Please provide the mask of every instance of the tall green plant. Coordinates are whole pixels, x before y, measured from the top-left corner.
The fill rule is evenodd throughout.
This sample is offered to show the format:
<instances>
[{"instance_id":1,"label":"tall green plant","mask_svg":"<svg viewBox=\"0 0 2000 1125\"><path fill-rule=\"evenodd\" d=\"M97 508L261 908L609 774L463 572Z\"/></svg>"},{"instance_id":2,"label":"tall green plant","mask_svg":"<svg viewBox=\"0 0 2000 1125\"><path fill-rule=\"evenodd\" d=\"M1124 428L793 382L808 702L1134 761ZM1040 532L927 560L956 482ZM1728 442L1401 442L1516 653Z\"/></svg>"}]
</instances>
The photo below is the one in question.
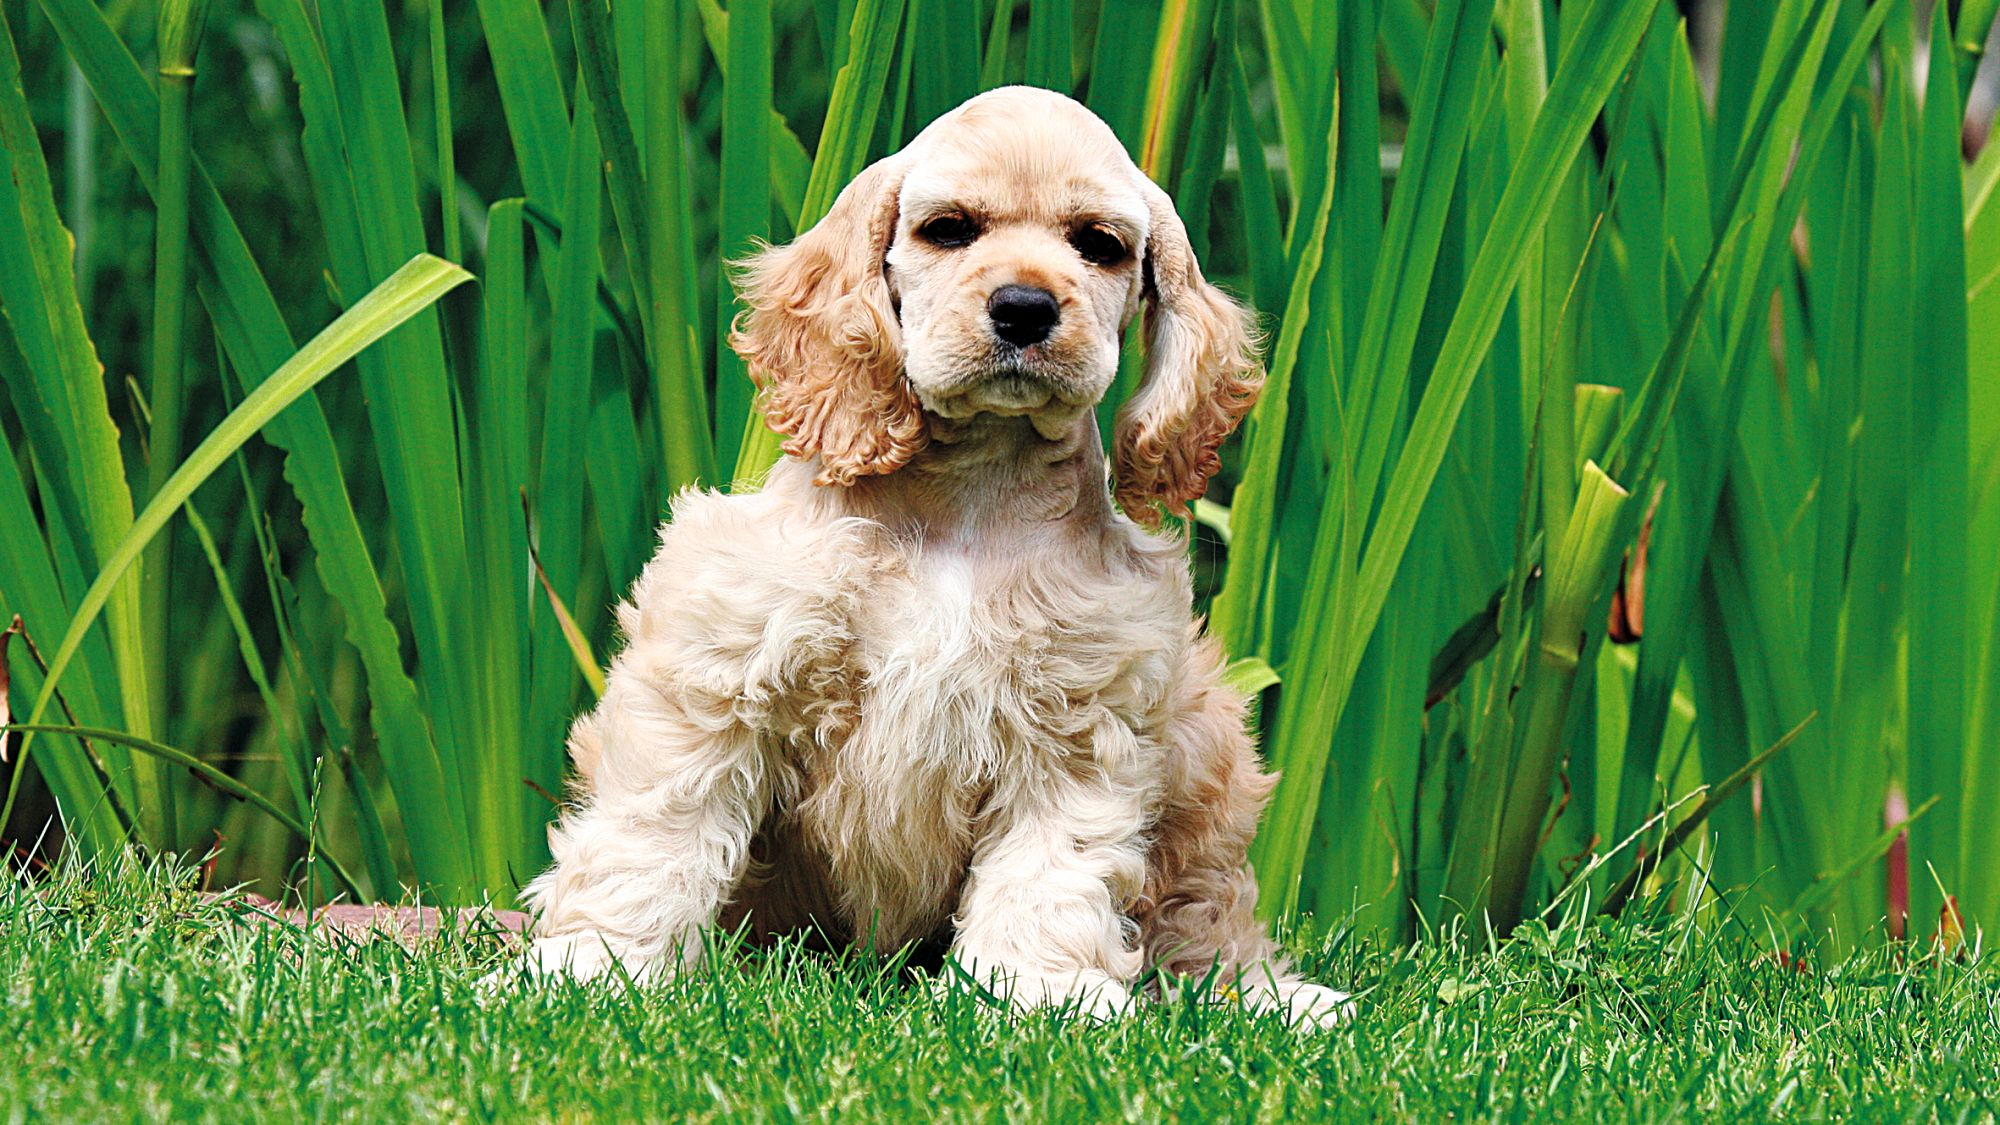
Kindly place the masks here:
<instances>
[{"instance_id":1,"label":"tall green plant","mask_svg":"<svg viewBox=\"0 0 2000 1125\"><path fill-rule=\"evenodd\" d=\"M1212 276L1258 305L1269 342L1267 390L1188 533L1204 611L1255 691L1266 755L1284 776L1255 851L1265 907L1403 931L1460 911L1507 924L1566 896L1646 897L1701 863L1691 908L1747 911L1786 943L1807 927L1857 941L1893 906L1878 869L1892 791L1926 812L1910 832L1909 932L1929 933L1944 907L1928 872L1979 922L2000 906L1988 805L1999 785L2000 590L1976 564L2000 549L2000 156L1966 165L1958 149L1970 66L1997 13L1993 0L1933 6L1927 30L1909 0L1792 0L1729 7L1709 95L1675 7L1658 3L1417 0L864 0L426 5L255 0L254 9L162 2L157 35L86 0L36 0L55 36L0 58L0 311L0 522L37 533L0 538L0 612L19 612L36 647L9 646L18 713L45 710L31 760L83 850L180 846L239 823L161 747L191 747L228 792L260 794L259 832L310 832L367 895L506 896L537 866L563 772L562 734L613 634L607 604L632 578L679 488L753 484L779 453L726 339L736 307L723 262L815 222L858 171L976 89L1024 79L1082 95L1175 198ZM417 255L464 251L483 291L421 310L355 358L358 380L298 396L236 454L244 515L151 539L144 563L114 580L136 502L165 497L183 429L257 401L298 351L289 323L350 322L379 283ZM129 165L158 214L148 285L93 288L71 259L56 201L69 173L43 164L35 78L74 64L117 142L64 168ZM223 121L220 94L249 51L293 79L278 107ZM135 425L103 377L87 322L116 374L136 370ZM104 328L124 317L152 329L142 356ZM238 733L214 700L239 694L259 717ZM1137 340L1105 413L1136 379Z\"/></svg>"}]
</instances>

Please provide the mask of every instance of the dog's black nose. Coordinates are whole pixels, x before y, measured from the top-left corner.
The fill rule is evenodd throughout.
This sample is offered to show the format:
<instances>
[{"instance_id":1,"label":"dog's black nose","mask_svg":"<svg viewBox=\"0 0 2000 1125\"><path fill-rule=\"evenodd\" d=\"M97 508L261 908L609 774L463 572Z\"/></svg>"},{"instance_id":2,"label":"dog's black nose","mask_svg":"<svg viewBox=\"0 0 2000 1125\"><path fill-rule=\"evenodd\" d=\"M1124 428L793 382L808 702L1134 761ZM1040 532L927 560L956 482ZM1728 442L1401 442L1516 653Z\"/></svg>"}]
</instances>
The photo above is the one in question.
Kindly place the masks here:
<instances>
[{"instance_id":1,"label":"dog's black nose","mask_svg":"<svg viewBox=\"0 0 2000 1125\"><path fill-rule=\"evenodd\" d=\"M1045 341L1059 320L1059 306L1054 296L1044 289L1011 283L996 290L989 299L988 309L995 334L1008 343L1020 347L1026 347Z\"/></svg>"}]
</instances>

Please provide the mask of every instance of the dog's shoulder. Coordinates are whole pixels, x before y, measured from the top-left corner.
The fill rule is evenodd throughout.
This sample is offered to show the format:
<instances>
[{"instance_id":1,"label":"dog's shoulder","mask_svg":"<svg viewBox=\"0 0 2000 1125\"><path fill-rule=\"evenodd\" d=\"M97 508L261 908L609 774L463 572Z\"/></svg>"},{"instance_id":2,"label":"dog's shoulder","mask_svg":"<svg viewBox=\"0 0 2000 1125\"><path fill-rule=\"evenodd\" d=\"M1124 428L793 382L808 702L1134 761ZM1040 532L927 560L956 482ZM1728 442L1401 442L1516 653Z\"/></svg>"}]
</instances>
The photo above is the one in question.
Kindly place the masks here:
<instances>
[{"instance_id":1,"label":"dog's shoulder","mask_svg":"<svg viewBox=\"0 0 2000 1125\"><path fill-rule=\"evenodd\" d=\"M807 623L826 619L869 586L882 561L871 526L827 508L816 496L793 489L787 481L778 480L762 491L730 493L691 489L675 499L670 518L661 528L658 548L619 609L620 626L630 642L679 638L698 644L712 643L718 633L765 633L791 622Z\"/></svg>"}]
</instances>

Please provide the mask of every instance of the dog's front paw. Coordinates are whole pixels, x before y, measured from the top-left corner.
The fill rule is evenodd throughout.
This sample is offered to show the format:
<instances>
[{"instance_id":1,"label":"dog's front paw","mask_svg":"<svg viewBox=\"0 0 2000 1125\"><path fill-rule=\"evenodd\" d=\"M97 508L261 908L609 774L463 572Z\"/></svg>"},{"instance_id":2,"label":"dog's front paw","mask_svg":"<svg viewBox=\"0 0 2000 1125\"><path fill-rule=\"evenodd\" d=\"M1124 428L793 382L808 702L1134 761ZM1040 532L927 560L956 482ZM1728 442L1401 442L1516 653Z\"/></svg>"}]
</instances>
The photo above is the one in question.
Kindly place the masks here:
<instances>
[{"instance_id":1,"label":"dog's front paw","mask_svg":"<svg viewBox=\"0 0 2000 1125\"><path fill-rule=\"evenodd\" d=\"M539 979L559 979L590 980L602 977L618 983L628 976L637 982L651 973L651 964L601 933L585 931L535 939L528 951L527 964L529 975Z\"/></svg>"},{"instance_id":2,"label":"dog's front paw","mask_svg":"<svg viewBox=\"0 0 2000 1125\"><path fill-rule=\"evenodd\" d=\"M1301 1031L1330 1028L1352 1018L1357 1010L1349 995L1328 987L1303 981L1290 980L1247 989L1244 999L1252 1007L1281 1015L1287 1024Z\"/></svg>"},{"instance_id":3,"label":"dog's front paw","mask_svg":"<svg viewBox=\"0 0 2000 1125\"><path fill-rule=\"evenodd\" d=\"M1045 1008L1071 1012L1096 1022L1109 1022L1126 1014L1133 1007L1133 996L1124 984L1100 970L1085 970L1069 973L1024 973L1001 968L983 971L977 966L961 966L971 979L1016 1010L1024 1013Z\"/></svg>"},{"instance_id":4,"label":"dog's front paw","mask_svg":"<svg viewBox=\"0 0 2000 1125\"><path fill-rule=\"evenodd\" d=\"M1107 1022L1128 1014L1134 1001L1126 986L1103 972L1092 970L1065 976L1044 976L1016 978L1007 998L1019 1009L1054 1008L1071 1010L1096 1022Z\"/></svg>"},{"instance_id":5,"label":"dog's front paw","mask_svg":"<svg viewBox=\"0 0 2000 1125\"><path fill-rule=\"evenodd\" d=\"M586 931L538 938L530 943L521 962L498 969L480 981L480 990L491 993L520 983L541 985L560 980L586 981L600 978L615 987L629 979L636 983L664 975L664 963L639 955L603 933Z\"/></svg>"}]
</instances>

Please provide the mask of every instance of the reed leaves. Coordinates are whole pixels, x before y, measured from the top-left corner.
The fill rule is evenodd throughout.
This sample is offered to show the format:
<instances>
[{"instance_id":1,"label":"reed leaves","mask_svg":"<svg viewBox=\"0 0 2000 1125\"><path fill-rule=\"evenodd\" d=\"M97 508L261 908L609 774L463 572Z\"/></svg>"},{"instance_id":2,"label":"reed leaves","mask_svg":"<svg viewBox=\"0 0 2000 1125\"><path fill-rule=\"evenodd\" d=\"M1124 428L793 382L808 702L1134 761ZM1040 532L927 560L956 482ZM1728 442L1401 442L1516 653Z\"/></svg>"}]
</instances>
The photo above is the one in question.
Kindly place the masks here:
<instances>
[{"instance_id":1,"label":"reed leaves","mask_svg":"<svg viewBox=\"0 0 2000 1125\"><path fill-rule=\"evenodd\" d=\"M162 3L157 25L81 0L34 0L35 35L0 21L0 524L0 608L28 637L6 651L14 715L40 728L9 779L18 812L49 794L73 848L198 847L246 814L319 846L362 896L508 897L542 861L566 726L616 635L610 611L683 487L751 487L779 453L726 336L737 307L724 262L813 224L856 173L977 89L1026 80L1082 96L1177 201L1213 277L1259 306L1269 383L1189 533L1200 610L1232 656L1230 683L1257 698L1263 753L1283 778L1254 851L1264 910L1410 934L1463 912L1502 926L1576 894L1751 914L1787 943L1810 929L1862 941L1881 918L1920 936L1944 905L1928 869L1976 923L2000 912L1992 802L2000 797L2000 585L1978 565L2000 546L2000 155L1963 152L1974 67L2000 5L1806 0L1729 5L1715 59L1698 59L1676 4L1529 0L901 0L387 3ZM55 134L117 173L120 208L147 216L138 268L113 257L77 168L41 158ZM111 129L94 141L43 94L73 64ZM248 878L284 878L282 860L232 855ZM479 273L479 295L436 299L465 276L436 253ZM1908 860L1882 856L1911 806ZM262 812L230 811L191 771ZM334 323L301 350L289 325ZM196 495L225 459L238 479ZM358 377L312 386L350 358Z\"/></svg>"}]
</instances>

